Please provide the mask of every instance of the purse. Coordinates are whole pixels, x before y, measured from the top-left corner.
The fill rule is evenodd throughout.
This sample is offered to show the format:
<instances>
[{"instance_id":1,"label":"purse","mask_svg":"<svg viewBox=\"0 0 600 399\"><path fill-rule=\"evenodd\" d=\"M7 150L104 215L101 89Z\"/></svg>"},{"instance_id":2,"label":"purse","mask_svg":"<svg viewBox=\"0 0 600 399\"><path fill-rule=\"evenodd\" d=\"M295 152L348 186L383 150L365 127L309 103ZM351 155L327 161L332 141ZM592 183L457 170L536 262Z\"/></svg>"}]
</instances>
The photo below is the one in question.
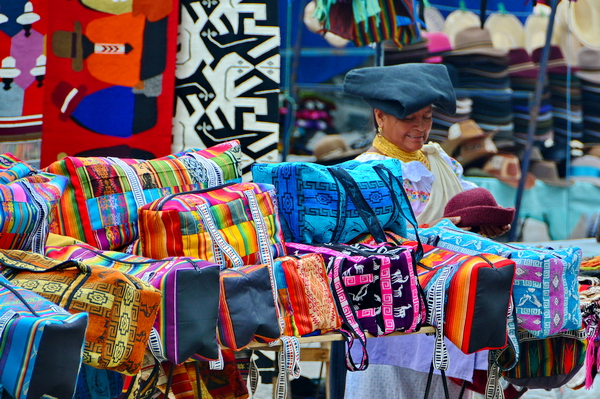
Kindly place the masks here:
<instances>
[{"instance_id":1,"label":"purse","mask_svg":"<svg viewBox=\"0 0 600 399\"><path fill-rule=\"evenodd\" d=\"M46 247L46 256L62 261L77 260L85 264L113 268L147 282L161 292L162 301L154 326L158 336L150 342L157 358L164 358L177 364L181 363L196 354L207 360L218 360L219 354L216 331L219 303L219 266L213 263L192 258L174 257L158 260L112 251L102 251L85 244L80 244L61 247Z\"/></svg>"},{"instance_id":2,"label":"purse","mask_svg":"<svg viewBox=\"0 0 600 399\"><path fill-rule=\"evenodd\" d=\"M384 228L402 236L406 236L406 222L401 214L412 215L412 210L401 183L402 169L401 162L395 159L363 162L349 161L330 167L312 163L294 162L274 164L255 164L252 168L254 182L275 185L279 207L279 213L286 241L300 243L347 243L362 233L369 232L370 225L377 223Z\"/></svg>"},{"instance_id":3,"label":"purse","mask_svg":"<svg viewBox=\"0 0 600 399\"><path fill-rule=\"evenodd\" d=\"M425 321L427 312L424 295L417 278L414 252L412 248L392 245L385 243L377 246L334 244L310 245L298 243L287 243L287 249L290 254L318 253L324 257L332 290L337 307L344 324L358 339L363 348L363 355L360 363L355 364L348 349L346 360L348 369L352 371L363 370L368 366L368 357L366 349L366 331L374 336L383 336L398 331L408 333L419 330ZM352 347L352 342L348 341L348 347Z\"/></svg>"},{"instance_id":4,"label":"purse","mask_svg":"<svg viewBox=\"0 0 600 399\"><path fill-rule=\"evenodd\" d=\"M273 186L264 184L246 183L238 183L219 186L214 188L182 193L172 194L141 207L139 211L139 228L142 252L144 256L156 259L160 259L171 256L184 256L207 260L225 267L238 267L255 264L264 264L276 257L285 255L284 241L277 210L277 204ZM265 245L270 246L267 250L270 254L261 253L260 245L263 241L256 228L259 215L265 222Z\"/></svg>"},{"instance_id":5,"label":"purse","mask_svg":"<svg viewBox=\"0 0 600 399\"><path fill-rule=\"evenodd\" d=\"M0 387L14 399L37 399L46 394L59 399L71 399L75 391L79 369L82 361L82 349L84 344L88 317L87 313L70 314L53 303L30 291L13 285L0 275Z\"/></svg>"},{"instance_id":6,"label":"purse","mask_svg":"<svg viewBox=\"0 0 600 399\"><path fill-rule=\"evenodd\" d=\"M83 362L94 367L112 370L129 375L136 375L140 370L145 351L161 302L161 292L140 279L106 267L90 265L77 261L58 261L42 255L18 250L0 250L0 258L1 272L11 283L35 292L72 313L87 312L89 319L83 356Z\"/></svg>"},{"instance_id":7,"label":"purse","mask_svg":"<svg viewBox=\"0 0 600 399\"><path fill-rule=\"evenodd\" d=\"M278 294L279 305L285 321L284 335L293 336L302 336L315 333L321 334L341 328L341 318L338 313L334 298L330 287L323 256L316 253L308 253L303 255L279 257L275 261L275 274L279 295Z\"/></svg>"},{"instance_id":8,"label":"purse","mask_svg":"<svg viewBox=\"0 0 600 399\"><path fill-rule=\"evenodd\" d=\"M580 329L582 322L577 278L581 261L581 248L569 247L557 249L532 247L513 243L501 243L458 228L445 219L430 228L419 229L419 235L423 243L461 253L471 255L486 253L497 255L514 261L516 266L513 293L518 327L526 330L539 339L564 331Z\"/></svg>"},{"instance_id":9,"label":"purse","mask_svg":"<svg viewBox=\"0 0 600 399\"><path fill-rule=\"evenodd\" d=\"M51 220L51 212L57 205L66 188L68 181L65 177L38 171L26 163L19 160L11 154L0 155L0 248L26 250L42 254L47 237Z\"/></svg>"},{"instance_id":10,"label":"purse","mask_svg":"<svg viewBox=\"0 0 600 399\"><path fill-rule=\"evenodd\" d=\"M519 356L515 367L502 372L503 378L511 384L532 389L544 389L548 390L561 387L571 380L584 366L587 345L585 330L566 331L541 339L534 336L525 330L520 330L518 334L519 348ZM516 355L510 346L499 352L496 362L501 366L513 363Z\"/></svg>"},{"instance_id":11,"label":"purse","mask_svg":"<svg viewBox=\"0 0 600 399\"><path fill-rule=\"evenodd\" d=\"M466 255L424 244L424 254L417 266L418 278L427 298L429 312L427 322L436 328L436 349L444 347L442 336L445 336L465 354L470 354L478 351L504 348L508 342L508 322L512 320L512 292L515 269L515 261L491 254ZM447 354L439 352L437 368L441 367L441 362L448 360L439 358ZM410 245L407 241L403 245Z\"/></svg>"},{"instance_id":12,"label":"purse","mask_svg":"<svg viewBox=\"0 0 600 399\"><path fill-rule=\"evenodd\" d=\"M212 187L228 182L241 182L241 150L239 141L233 140L201 151L192 149L176 154L151 160L125 159L106 157L66 157L47 166L44 170L68 178L69 182L58 205L52 214L51 232L72 237L103 250L121 250L138 238L138 209L145 204L172 193Z\"/></svg>"}]
</instances>

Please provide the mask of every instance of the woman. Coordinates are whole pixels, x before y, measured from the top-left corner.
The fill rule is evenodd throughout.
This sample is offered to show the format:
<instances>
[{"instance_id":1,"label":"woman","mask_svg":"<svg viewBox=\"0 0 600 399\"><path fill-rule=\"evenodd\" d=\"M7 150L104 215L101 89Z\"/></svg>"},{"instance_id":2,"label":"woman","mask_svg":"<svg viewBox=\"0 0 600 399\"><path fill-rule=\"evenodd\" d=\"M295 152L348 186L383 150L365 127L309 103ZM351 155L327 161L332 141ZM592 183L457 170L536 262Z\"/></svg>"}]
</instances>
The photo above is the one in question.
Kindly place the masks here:
<instances>
[{"instance_id":1,"label":"woman","mask_svg":"<svg viewBox=\"0 0 600 399\"><path fill-rule=\"evenodd\" d=\"M344 83L344 91L348 94L359 96L373 107L377 133L370 149L356 158L361 161L386 159L390 157L402 160L403 184L420 226L436 224L442 218L446 202L456 194L477 187L473 183L463 180L461 165L451 158L435 143L426 144L432 124L433 105L451 114L456 111L456 100L453 87L444 65L428 64L404 64L392 66L354 69L347 74ZM433 352L433 338L422 334L370 339L367 345L370 363L366 371L348 373L345 399L390 398L423 398ZM450 367L446 375L471 381L474 368L487 369L486 353L466 356L446 339L450 360ZM490 237L495 237L511 229L509 225L501 226L480 226L480 234ZM442 379L436 374L433 379L429 398L444 398ZM450 397L458 397L461 387L449 382ZM457 225L460 221L460 217L448 218Z\"/></svg>"}]
</instances>

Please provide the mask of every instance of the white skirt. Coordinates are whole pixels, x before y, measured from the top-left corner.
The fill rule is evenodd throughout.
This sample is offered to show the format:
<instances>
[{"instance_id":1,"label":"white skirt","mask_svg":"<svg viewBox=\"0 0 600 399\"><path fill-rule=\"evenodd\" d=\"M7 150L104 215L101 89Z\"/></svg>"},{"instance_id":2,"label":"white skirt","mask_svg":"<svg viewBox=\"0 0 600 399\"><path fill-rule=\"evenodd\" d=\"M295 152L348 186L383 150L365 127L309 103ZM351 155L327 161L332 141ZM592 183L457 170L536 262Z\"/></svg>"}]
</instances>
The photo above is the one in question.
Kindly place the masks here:
<instances>
[{"instance_id":1,"label":"white skirt","mask_svg":"<svg viewBox=\"0 0 600 399\"><path fill-rule=\"evenodd\" d=\"M347 373L344 399L424 399L428 374L401 367L389 365L370 364L366 370ZM429 399L444 399L443 381L440 375L433 374L429 395ZM448 379L447 383L449 390L450 398L458 398L462 387ZM462 399L472 399L473 392L466 389Z\"/></svg>"}]
</instances>

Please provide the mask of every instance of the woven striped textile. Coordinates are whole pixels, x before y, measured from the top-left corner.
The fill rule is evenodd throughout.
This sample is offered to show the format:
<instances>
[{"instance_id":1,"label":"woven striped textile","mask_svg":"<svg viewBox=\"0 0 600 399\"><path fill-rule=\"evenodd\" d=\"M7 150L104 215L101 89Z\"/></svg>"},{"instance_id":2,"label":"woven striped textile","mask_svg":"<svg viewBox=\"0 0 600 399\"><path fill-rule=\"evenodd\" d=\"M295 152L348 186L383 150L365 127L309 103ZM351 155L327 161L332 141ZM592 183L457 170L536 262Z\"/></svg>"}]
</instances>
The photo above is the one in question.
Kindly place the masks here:
<instances>
[{"instance_id":1,"label":"woven striped textile","mask_svg":"<svg viewBox=\"0 0 600 399\"><path fill-rule=\"evenodd\" d=\"M87 265L77 261L59 261L39 254L16 250L0 250L0 262L3 266L2 273L11 283L35 292L72 313L88 313L89 319L83 356L83 362L94 367L112 370L129 375L135 375L140 371L144 354L161 302L161 292L140 279L103 266Z\"/></svg>"},{"instance_id":2,"label":"woven striped textile","mask_svg":"<svg viewBox=\"0 0 600 399\"><path fill-rule=\"evenodd\" d=\"M31 166L8 153L0 156L0 248L7 249L19 249L37 252L41 252L47 236L49 227L51 212L57 205L66 188L68 181L65 177L37 171Z\"/></svg>"},{"instance_id":3,"label":"woven striped textile","mask_svg":"<svg viewBox=\"0 0 600 399\"><path fill-rule=\"evenodd\" d=\"M213 263L192 258L174 257L158 260L112 251L99 250L87 244L79 244L62 247L46 246L46 255L51 258L64 261L77 259L85 264L112 268L146 281L162 293L162 301L154 326L159 335L162 355L169 361L180 364L196 353L208 360L217 360L219 356L216 331L219 302L219 266Z\"/></svg>"},{"instance_id":4,"label":"woven striped textile","mask_svg":"<svg viewBox=\"0 0 600 399\"><path fill-rule=\"evenodd\" d=\"M66 157L49 165L45 171L70 178L59 204L54 211L50 229L53 233L73 237L100 249L111 250L121 250L138 238L137 221L137 212L139 207L170 194L211 187L228 182L241 182L241 152L239 141L232 140L204 150L190 150L151 160L128 159L97 157Z\"/></svg>"},{"instance_id":5,"label":"woven striped textile","mask_svg":"<svg viewBox=\"0 0 600 399\"><path fill-rule=\"evenodd\" d=\"M313 253L296 256L289 256L277 258L275 264L275 273L279 293L280 307L283 314L287 316L284 335L295 336L302 336L316 332L323 333L341 328L341 322L331 290L325 267L325 263L322 254Z\"/></svg>"},{"instance_id":6,"label":"woven striped textile","mask_svg":"<svg viewBox=\"0 0 600 399\"><path fill-rule=\"evenodd\" d=\"M88 321L88 313L70 314L65 310L39 295L10 283L0 275L0 385L13 399L37 399L45 395L60 398L71 398L74 394L79 370L82 360L82 353ZM56 364L56 359L60 359L60 368Z\"/></svg>"},{"instance_id":7,"label":"woven striped textile","mask_svg":"<svg viewBox=\"0 0 600 399\"><path fill-rule=\"evenodd\" d=\"M220 343L230 349L236 351L243 349L253 340L264 342L272 342L280 337L280 330L275 302L269 276L269 266L265 264L260 264L222 270L220 278L221 288L218 328L218 335Z\"/></svg>"},{"instance_id":8,"label":"woven striped textile","mask_svg":"<svg viewBox=\"0 0 600 399\"><path fill-rule=\"evenodd\" d=\"M484 254L480 256L460 254L449 250L424 245L424 255L417 267L419 282L425 291L427 297L434 301L433 305L439 312L440 319L427 320L432 325L443 328L443 334L460 349L467 354L487 349L499 349L507 345L507 316L509 312L515 269L515 261L491 254ZM429 315L432 319L436 309L429 309ZM440 295L434 296L437 291Z\"/></svg>"},{"instance_id":9,"label":"woven striped textile","mask_svg":"<svg viewBox=\"0 0 600 399\"><path fill-rule=\"evenodd\" d=\"M523 330L518 333L519 345L519 358L515 367L502 373L506 380L516 385L536 389L548 389L557 388L567 383L583 367L586 356L587 342L583 330L579 330L564 332L548 337L540 339ZM515 357L515 351L509 347L499 356L498 363L502 365L513 364Z\"/></svg>"},{"instance_id":10,"label":"woven striped textile","mask_svg":"<svg viewBox=\"0 0 600 399\"><path fill-rule=\"evenodd\" d=\"M251 191L255 194L259 210L265 221L268 233L267 241L273 258L285 255L284 239L278 213L276 198L273 186L268 184L240 183L194 193L173 194L143 206L139 212L139 229L143 256L158 259L170 256L187 256L214 262L225 267L248 265L261 263L260 254L259 238L249 202L244 192ZM229 251L223 249L221 245L230 246Z\"/></svg>"}]
</instances>

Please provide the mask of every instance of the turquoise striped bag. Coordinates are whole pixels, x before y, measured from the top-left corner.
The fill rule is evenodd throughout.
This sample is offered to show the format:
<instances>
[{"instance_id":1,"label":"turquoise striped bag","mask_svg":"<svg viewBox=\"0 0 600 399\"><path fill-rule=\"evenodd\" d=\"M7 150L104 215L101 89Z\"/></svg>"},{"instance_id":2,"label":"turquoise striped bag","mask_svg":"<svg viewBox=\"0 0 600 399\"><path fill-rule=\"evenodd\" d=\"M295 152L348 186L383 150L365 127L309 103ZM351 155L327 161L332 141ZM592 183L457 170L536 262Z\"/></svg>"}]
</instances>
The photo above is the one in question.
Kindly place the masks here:
<instances>
[{"instance_id":1,"label":"turquoise striped bag","mask_svg":"<svg viewBox=\"0 0 600 399\"><path fill-rule=\"evenodd\" d=\"M64 309L28 290L13 285L0 275L0 385L13 399L39 399L43 394L60 399L71 399L74 393L82 360L88 317L87 313L70 314Z\"/></svg>"}]
</instances>

